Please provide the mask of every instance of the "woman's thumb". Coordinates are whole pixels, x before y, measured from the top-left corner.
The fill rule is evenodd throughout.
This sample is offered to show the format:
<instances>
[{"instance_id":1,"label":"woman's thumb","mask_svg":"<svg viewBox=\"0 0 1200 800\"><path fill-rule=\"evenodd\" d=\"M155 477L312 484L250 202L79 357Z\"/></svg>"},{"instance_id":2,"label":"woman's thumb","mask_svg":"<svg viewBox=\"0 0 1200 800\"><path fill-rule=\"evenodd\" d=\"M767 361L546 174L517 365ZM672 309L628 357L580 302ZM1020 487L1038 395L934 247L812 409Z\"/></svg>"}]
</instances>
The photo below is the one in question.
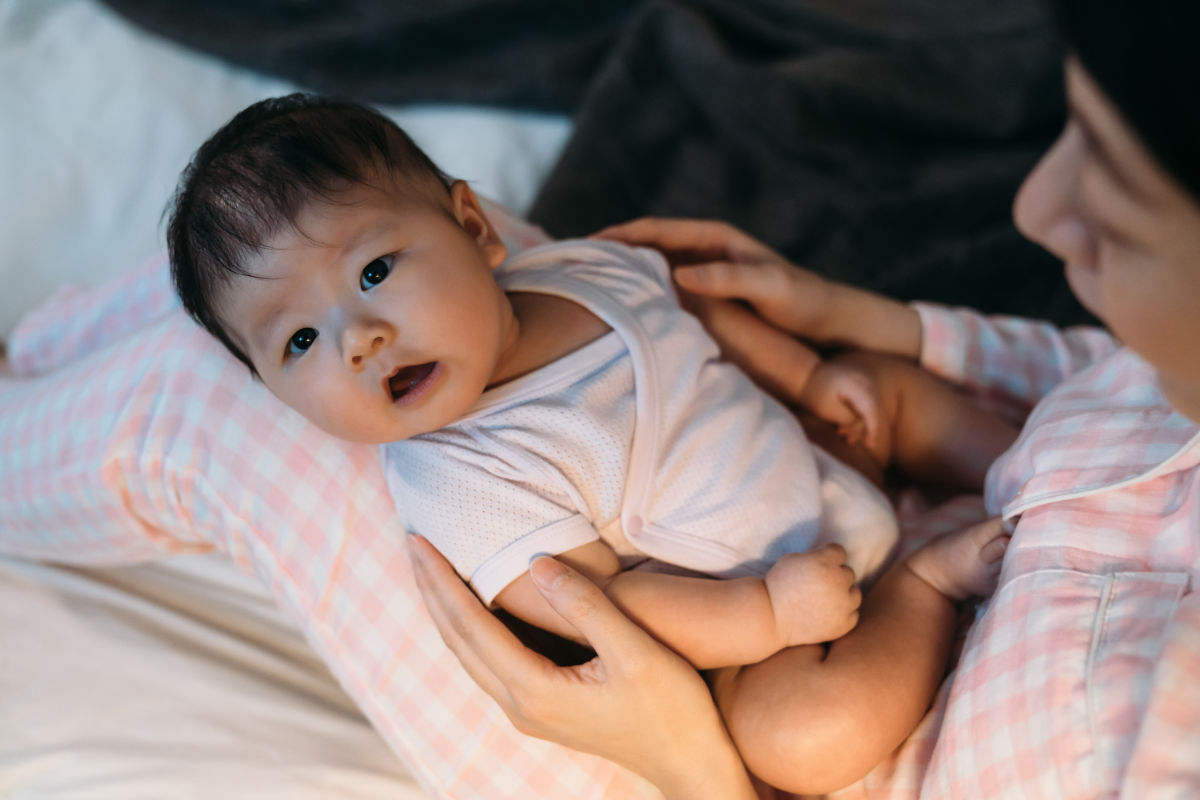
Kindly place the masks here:
<instances>
[{"instance_id":1,"label":"woman's thumb","mask_svg":"<svg viewBox=\"0 0 1200 800\"><path fill-rule=\"evenodd\" d=\"M607 654L626 649L630 645L641 645L648 635L619 610L597 585L573 569L551 557L541 556L532 561L529 571L535 585L552 608L581 634L603 659Z\"/></svg>"}]
</instances>

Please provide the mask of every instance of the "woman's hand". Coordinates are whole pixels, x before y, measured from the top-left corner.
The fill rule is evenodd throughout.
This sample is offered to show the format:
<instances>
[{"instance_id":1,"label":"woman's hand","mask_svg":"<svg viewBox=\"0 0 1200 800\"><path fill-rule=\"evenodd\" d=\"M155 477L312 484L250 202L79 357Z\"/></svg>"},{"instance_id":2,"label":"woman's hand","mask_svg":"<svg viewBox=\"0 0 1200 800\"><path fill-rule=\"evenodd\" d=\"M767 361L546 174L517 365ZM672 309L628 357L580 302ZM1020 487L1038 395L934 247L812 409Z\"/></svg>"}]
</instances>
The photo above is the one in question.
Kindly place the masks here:
<instances>
[{"instance_id":1,"label":"woman's hand","mask_svg":"<svg viewBox=\"0 0 1200 800\"><path fill-rule=\"evenodd\" d=\"M776 252L731 225L715 221L645 218L601 230L593 236L661 250L671 264L684 307L698 317L720 346L723 358L739 366L767 391L790 405L798 404L811 371L820 360L813 349L790 334L813 334L828 311L816 300L834 286L813 273L794 267ZM730 300L743 300L748 306Z\"/></svg>"},{"instance_id":2,"label":"woman's hand","mask_svg":"<svg viewBox=\"0 0 1200 800\"><path fill-rule=\"evenodd\" d=\"M720 221L643 218L599 231L593 236L637 246L653 247L661 251L672 265L675 282L687 292L712 298L744 300L764 319L780 329L813 341L824 341L823 330L829 322L832 301L837 285L810 271L797 267L778 253L732 225Z\"/></svg>"},{"instance_id":3,"label":"woman's hand","mask_svg":"<svg viewBox=\"0 0 1200 800\"><path fill-rule=\"evenodd\" d=\"M815 362L812 350L792 337L798 336L816 344L860 349L918 359L921 347L921 322L916 312L903 303L827 279L790 263L780 254L729 224L713 221L645 218L601 230L594 236L661 250L674 268L674 278L683 291L685 306L700 317L728 359L738 364L766 389L786 402L797 404Z\"/></svg>"},{"instance_id":4,"label":"woman's hand","mask_svg":"<svg viewBox=\"0 0 1200 800\"><path fill-rule=\"evenodd\" d=\"M598 656L581 666L563 668L524 647L509 630L486 609L456 575L449 563L422 537L412 536L409 543L418 585L441 636L474 680L498 703L519 731L610 759L647 778L673 800L715 797L752 800L756 793L701 678L690 665L625 617L594 584L558 561L542 556L529 568L533 581L551 606L589 641Z\"/></svg>"}]
</instances>

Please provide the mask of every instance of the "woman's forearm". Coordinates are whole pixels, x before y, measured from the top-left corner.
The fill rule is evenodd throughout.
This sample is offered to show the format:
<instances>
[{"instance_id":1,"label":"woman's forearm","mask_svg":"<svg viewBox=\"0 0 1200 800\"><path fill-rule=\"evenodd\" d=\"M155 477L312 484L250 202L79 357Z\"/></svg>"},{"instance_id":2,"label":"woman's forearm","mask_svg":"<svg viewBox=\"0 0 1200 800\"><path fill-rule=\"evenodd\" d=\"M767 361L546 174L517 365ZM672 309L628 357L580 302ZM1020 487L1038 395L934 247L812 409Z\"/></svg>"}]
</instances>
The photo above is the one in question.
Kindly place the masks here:
<instances>
[{"instance_id":1,"label":"woman's forearm","mask_svg":"<svg viewBox=\"0 0 1200 800\"><path fill-rule=\"evenodd\" d=\"M716 797L725 800L758 800L759 796L741 759L731 741L727 740L722 746L716 746L701 753L693 753L689 762L676 764L670 775L646 776L662 792L667 800L711 800Z\"/></svg>"},{"instance_id":2,"label":"woman's forearm","mask_svg":"<svg viewBox=\"0 0 1200 800\"><path fill-rule=\"evenodd\" d=\"M822 344L855 348L880 353L896 355L915 360L920 357L922 342L921 320L917 312L905 303L848 284L833 283L830 287L828 312L819 328L810 332L812 339Z\"/></svg>"}]
</instances>

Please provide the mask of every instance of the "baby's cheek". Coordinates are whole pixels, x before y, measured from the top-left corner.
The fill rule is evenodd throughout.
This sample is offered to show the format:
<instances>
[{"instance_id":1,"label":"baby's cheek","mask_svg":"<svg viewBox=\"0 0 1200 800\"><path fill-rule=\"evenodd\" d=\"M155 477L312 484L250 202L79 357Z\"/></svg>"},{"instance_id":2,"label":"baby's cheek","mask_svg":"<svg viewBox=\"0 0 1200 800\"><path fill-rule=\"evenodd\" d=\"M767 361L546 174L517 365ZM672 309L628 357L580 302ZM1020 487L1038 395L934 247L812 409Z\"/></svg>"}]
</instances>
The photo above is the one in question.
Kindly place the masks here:
<instances>
[{"instance_id":1,"label":"baby's cheek","mask_svg":"<svg viewBox=\"0 0 1200 800\"><path fill-rule=\"evenodd\" d=\"M351 434L367 420L360 414L354 414L356 407L361 407L361 402L353 403L334 387L326 383L319 383L307 391L294 393L283 399L285 403L297 411L318 427L336 436L348 439L356 438Z\"/></svg>"}]
</instances>

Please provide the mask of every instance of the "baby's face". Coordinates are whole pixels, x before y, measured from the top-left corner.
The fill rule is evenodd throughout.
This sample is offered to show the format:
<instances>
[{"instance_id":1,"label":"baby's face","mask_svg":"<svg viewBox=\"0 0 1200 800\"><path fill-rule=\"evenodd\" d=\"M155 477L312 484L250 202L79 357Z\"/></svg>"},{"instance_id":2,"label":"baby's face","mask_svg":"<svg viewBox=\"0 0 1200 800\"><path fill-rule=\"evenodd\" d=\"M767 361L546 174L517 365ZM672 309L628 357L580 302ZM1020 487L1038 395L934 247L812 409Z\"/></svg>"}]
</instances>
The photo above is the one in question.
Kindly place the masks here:
<instances>
[{"instance_id":1,"label":"baby's face","mask_svg":"<svg viewBox=\"0 0 1200 800\"><path fill-rule=\"evenodd\" d=\"M276 396L327 432L346 440L377 443L399 440L443 427L464 415L500 373L516 341L517 327L509 300L495 282L492 272L505 258L505 250L466 184L456 183L445 201L397 195L362 186L339 196L337 204L316 203L301 214L297 226L274 237L262 254L244 266L256 277L238 277L221 297L220 313L236 343L249 355L264 383Z\"/></svg>"}]
</instances>

